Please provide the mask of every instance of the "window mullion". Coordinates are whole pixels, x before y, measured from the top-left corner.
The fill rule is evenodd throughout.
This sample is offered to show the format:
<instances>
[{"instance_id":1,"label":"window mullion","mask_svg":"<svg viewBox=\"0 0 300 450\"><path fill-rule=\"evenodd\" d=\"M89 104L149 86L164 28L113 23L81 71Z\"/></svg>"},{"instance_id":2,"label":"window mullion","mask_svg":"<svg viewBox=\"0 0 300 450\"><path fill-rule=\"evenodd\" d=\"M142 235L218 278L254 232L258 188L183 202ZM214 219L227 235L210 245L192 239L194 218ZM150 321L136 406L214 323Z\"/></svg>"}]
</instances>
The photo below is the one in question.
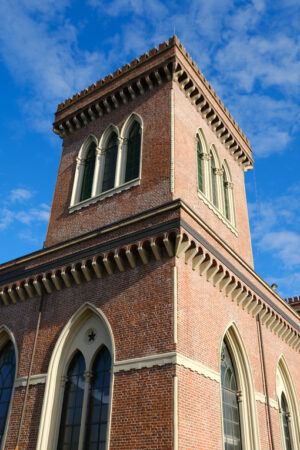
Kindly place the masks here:
<instances>
[{"instance_id":1,"label":"window mullion","mask_svg":"<svg viewBox=\"0 0 300 450\"><path fill-rule=\"evenodd\" d=\"M100 191L101 171L103 165L102 162L102 157L101 148L97 147L96 150L96 157L94 174L91 197L93 197L97 195Z\"/></svg>"},{"instance_id":2,"label":"window mullion","mask_svg":"<svg viewBox=\"0 0 300 450\"><path fill-rule=\"evenodd\" d=\"M119 186L123 182L122 178L123 160L122 162L123 146L123 138L119 137L118 140L118 150L116 166L115 177L114 187Z\"/></svg>"},{"instance_id":3,"label":"window mullion","mask_svg":"<svg viewBox=\"0 0 300 450\"><path fill-rule=\"evenodd\" d=\"M92 376L92 372L87 371L86 370L84 374L85 380L84 395L82 408L81 423L80 431L79 440L78 450L83 450L84 448L84 443L86 427L87 414L88 408L88 404L90 388L91 380Z\"/></svg>"}]
</instances>

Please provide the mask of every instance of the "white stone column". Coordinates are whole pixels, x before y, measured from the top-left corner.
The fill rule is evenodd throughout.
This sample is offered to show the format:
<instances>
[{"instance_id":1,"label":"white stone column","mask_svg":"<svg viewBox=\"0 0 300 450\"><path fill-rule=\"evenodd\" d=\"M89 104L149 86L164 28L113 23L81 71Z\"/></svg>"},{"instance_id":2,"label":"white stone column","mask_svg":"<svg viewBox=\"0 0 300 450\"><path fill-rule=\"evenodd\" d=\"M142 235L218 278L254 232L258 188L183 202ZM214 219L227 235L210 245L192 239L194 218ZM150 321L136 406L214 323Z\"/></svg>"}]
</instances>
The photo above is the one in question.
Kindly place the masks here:
<instances>
[{"instance_id":1,"label":"white stone column","mask_svg":"<svg viewBox=\"0 0 300 450\"><path fill-rule=\"evenodd\" d=\"M225 188L227 189L228 197L229 218L229 219L233 226L237 225L236 224L235 209L234 204L234 200L233 189L234 185L232 182L228 181L225 184Z\"/></svg>"},{"instance_id":2,"label":"white stone column","mask_svg":"<svg viewBox=\"0 0 300 450\"><path fill-rule=\"evenodd\" d=\"M101 191L102 182L101 175L101 170L103 173L103 169L104 161L102 149L99 147L97 147L96 150L95 165L93 181L92 190L91 196L93 197L100 193Z\"/></svg>"},{"instance_id":3,"label":"white stone column","mask_svg":"<svg viewBox=\"0 0 300 450\"><path fill-rule=\"evenodd\" d=\"M84 375L85 380L84 393L82 409L81 421L80 434L79 439L78 450L82 450L84 446L85 433L88 410L87 408L88 408L89 393L91 381L93 375L92 372L86 371L85 370Z\"/></svg>"},{"instance_id":4,"label":"white stone column","mask_svg":"<svg viewBox=\"0 0 300 450\"><path fill-rule=\"evenodd\" d=\"M206 153L201 153L202 166L203 186L203 192L205 196L209 199L211 198L210 176L210 158L211 158L210 154Z\"/></svg>"},{"instance_id":5,"label":"white stone column","mask_svg":"<svg viewBox=\"0 0 300 450\"><path fill-rule=\"evenodd\" d=\"M223 214L224 210L224 204L223 185L223 175L224 169L222 168L215 168L214 170L216 185L217 209L218 208Z\"/></svg>"},{"instance_id":6,"label":"white stone column","mask_svg":"<svg viewBox=\"0 0 300 450\"><path fill-rule=\"evenodd\" d=\"M73 185L72 193L71 198L71 207L80 201L80 196L82 184L83 174L84 174L85 160L84 160L77 156L76 161L76 166Z\"/></svg>"},{"instance_id":7,"label":"white stone column","mask_svg":"<svg viewBox=\"0 0 300 450\"><path fill-rule=\"evenodd\" d=\"M115 186L118 186L123 184L125 180L126 161L127 157L127 148L128 140L127 138L119 137L118 140L118 151L116 167L115 182Z\"/></svg>"}]
</instances>

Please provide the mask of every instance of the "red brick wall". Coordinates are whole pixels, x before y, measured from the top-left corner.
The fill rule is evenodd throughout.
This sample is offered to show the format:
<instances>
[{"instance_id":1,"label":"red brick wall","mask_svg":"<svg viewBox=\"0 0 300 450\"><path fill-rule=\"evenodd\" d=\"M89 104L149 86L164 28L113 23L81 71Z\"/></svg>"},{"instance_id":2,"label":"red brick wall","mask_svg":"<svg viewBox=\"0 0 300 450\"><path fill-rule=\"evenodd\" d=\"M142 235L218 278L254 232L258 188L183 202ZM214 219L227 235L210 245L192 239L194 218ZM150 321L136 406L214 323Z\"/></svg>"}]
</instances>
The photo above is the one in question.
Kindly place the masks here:
<instances>
[{"instance_id":1,"label":"red brick wall","mask_svg":"<svg viewBox=\"0 0 300 450\"><path fill-rule=\"evenodd\" d=\"M220 368L220 349L224 333L229 324L234 321L239 331L245 347L250 364L255 391L259 392L264 394L263 376L257 324L255 319L223 293L206 281L206 277L201 277L196 271L192 271L191 266L184 263L184 258L176 259L178 270L178 340L177 351L219 372ZM188 448L206 448L205 440L215 439L213 448L221 448L215 436L212 437L210 427L214 429L214 433L218 436L221 424L221 418L215 419L220 406L220 392L218 383L208 380L204 376L195 374L181 377L180 370L178 384L180 386L181 398L179 404L180 406L182 401L185 405L179 415L180 419L179 426L180 439L185 439L182 435L182 428L188 427L186 432L189 442ZM270 398L276 400L276 371L279 358L283 355L290 371L295 387L298 399L300 398L299 359L299 354L263 325L262 332L265 355L266 373ZM262 450L269 450L270 446L269 437L266 425L266 405L256 401L257 408L259 431ZM197 432L201 420L198 403L201 392L209 398L215 396L213 407L217 409L212 413L210 404L205 415L205 419L208 423L201 429L201 438L204 443L199 446L200 438ZM271 407L272 425L273 433L277 449L281 448L278 410ZM185 407L197 410L193 433L191 429L192 425L186 419L183 412ZM189 380L193 377L193 383L187 381L187 391L189 400L185 399L185 378ZM189 394L192 389L193 395ZM202 382L205 388L201 387Z\"/></svg>"},{"instance_id":2,"label":"red brick wall","mask_svg":"<svg viewBox=\"0 0 300 450\"><path fill-rule=\"evenodd\" d=\"M185 96L178 85L174 82L175 112L175 198L180 197L217 233L250 265L253 266L251 243L244 180L244 172L213 132L201 115ZM232 232L208 206L198 197L197 188L196 133L200 127L202 129L209 147L214 144L217 150L221 165L224 158L227 161L231 174L234 185L234 195L236 216L238 233L238 238Z\"/></svg>"},{"instance_id":3,"label":"red brick wall","mask_svg":"<svg viewBox=\"0 0 300 450\"><path fill-rule=\"evenodd\" d=\"M170 93L170 83L166 83L161 87L152 90L107 115L90 123L87 127L77 131L64 139L63 148L58 174L45 246L49 246L53 244L89 231L131 215L156 206L171 200L169 185L170 126ZM133 111L139 114L143 120L142 172L141 177L141 185L113 196L81 210L69 214L68 208L70 204L76 162L76 158L82 145L89 134L93 134L99 139L107 127L112 123L118 127L120 131L124 123Z\"/></svg>"}]
</instances>

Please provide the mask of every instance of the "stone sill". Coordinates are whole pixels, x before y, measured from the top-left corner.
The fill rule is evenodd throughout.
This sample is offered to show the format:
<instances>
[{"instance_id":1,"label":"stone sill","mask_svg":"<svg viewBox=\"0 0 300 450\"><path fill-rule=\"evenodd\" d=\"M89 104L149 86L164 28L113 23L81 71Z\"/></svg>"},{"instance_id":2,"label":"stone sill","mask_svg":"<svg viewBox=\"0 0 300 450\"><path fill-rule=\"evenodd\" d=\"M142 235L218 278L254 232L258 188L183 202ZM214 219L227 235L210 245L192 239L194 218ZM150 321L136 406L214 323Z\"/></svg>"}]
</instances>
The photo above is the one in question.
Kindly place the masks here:
<instances>
[{"instance_id":1,"label":"stone sill","mask_svg":"<svg viewBox=\"0 0 300 450\"><path fill-rule=\"evenodd\" d=\"M231 230L233 234L238 237L238 231L236 227L216 208L214 204L210 202L204 194L199 190L198 191L198 197L212 210L227 227Z\"/></svg>"},{"instance_id":2,"label":"stone sill","mask_svg":"<svg viewBox=\"0 0 300 450\"><path fill-rule=\"evenodd\" d=\"M140 178L138 178L113 188L109 190L96 195L96 196L89 198L69 207L69 213L79 210L97 202L105 199L119 193L132 188L132 187L140 185Z\"/></svg>"}]
</instances>

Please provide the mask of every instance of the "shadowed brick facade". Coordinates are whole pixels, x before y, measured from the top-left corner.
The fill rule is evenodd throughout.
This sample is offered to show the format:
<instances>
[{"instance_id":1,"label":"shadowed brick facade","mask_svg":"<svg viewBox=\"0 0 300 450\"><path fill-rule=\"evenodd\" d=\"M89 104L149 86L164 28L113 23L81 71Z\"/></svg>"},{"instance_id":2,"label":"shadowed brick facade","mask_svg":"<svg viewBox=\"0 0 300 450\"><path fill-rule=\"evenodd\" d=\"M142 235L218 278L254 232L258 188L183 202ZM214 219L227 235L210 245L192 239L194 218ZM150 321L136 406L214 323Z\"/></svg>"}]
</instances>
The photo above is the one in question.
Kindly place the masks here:
<instances>
[{"instance_id":1,"label":"shadowed brick facade","mask_svg":"<svg viewBox=\"0 0 300 450\"><path fill-rule=\"evenodd\" d=\"M16 355L16 376L2 446L6 449L56 449L57 445L65 376L73 342L78 338L80 348L89 345L84 340L89 327L96 330L95 348L104 344L111 350L112 362L106 449L224 449L222 412L220 364L222 342L226 340L236 370L243 450L286 449L280 403L281 393L287 398L289 427L292 450L300 449L299 379L300 322L297 313L254 271L245 191L244 174L253 164L249 142L177 39L174 37L60 105L55 115L54 130L62 139L63 146L46 238L43 249L0 265L0 291L1 309L0 350L9 339L14 343ZM100 192L84 201L72 203L76 173L80 164L79 153L89 135L98 141L112 123L120 131L119 146L127 142L120 133L133 113L140 118L142 131L140 175L133 183L121 183L109 192ZM217 206L212 203L211 194L199 192L197 173L197 135L200 131L205 138L208 152L212 147L221 164L210 176L223 176L222 162L226 161L232 179L226 183L233 191L232 209L235 217L226 218L220 180ZM202 157L209 164L210 155Z\"/></svg>"}]
</instances>

